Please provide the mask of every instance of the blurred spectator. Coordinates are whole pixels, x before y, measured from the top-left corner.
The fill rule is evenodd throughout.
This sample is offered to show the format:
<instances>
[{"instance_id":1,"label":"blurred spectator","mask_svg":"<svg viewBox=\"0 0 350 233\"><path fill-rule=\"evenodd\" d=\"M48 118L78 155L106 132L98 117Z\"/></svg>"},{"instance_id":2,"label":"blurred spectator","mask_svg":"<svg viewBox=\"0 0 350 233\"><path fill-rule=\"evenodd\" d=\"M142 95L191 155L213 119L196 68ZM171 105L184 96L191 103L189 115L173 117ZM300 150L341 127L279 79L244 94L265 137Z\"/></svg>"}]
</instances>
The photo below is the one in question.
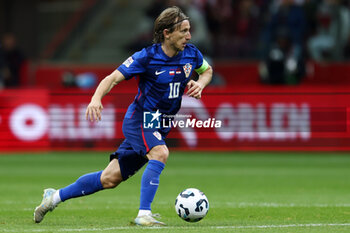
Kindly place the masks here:
<instances>
[{"instance_id":1,"label":"blurred spectator","mask_svg":"<svg viewBox=\"0 0 350 233\"><path fill-rule=\"evenodd\" d=\"M277 46L276 45L279 40L279 37L287 37L291 44L291 55L297 58L303 55L304 49L303 43L306 36L307 23L304 11L301 5L296 3L297 0L276 0L279 4L275 12L272 12L271 19L268 24L264 33L263 38L265 55L267 55L271 47Z\"/></svg>"},{"instance_id":2,"label":"blurred spectator","mask_svg":"<svg viewBox=\"0 0 350 233\"><path fill-rule=\"evenodd\" d=\"M70 87L75 87L77 86L76 79L74 72L72 71L66 70L68 71L64 71L62 75L62 85L65 87L72 88Z\"/></svg>"},{"instance_id":3,"label":"blurred spectator","mask_svg":"<svg viewBox=\"0 0 350 233\"><path fill-rule=\"evenodd\" d=\"M11 33L8 33L3 36L2 44L3 42L3 48L5 63L4 82L4 86L7 87L18 87L20 84L20 70L24 60L24 57L20 49L18 48L17 43L15 36Z\"/></svg>"},{"instance_id":4,"label":"blurred spectator","mask_svg":"<svg viewBox=\"0 0 350 233\"><path fill-rule=\"evenodd\" d=\"M311 58L317 61L326 61L330 60L337 61L344 59L344 50L349 38L350 32L350 14L349 9L341 4L340 0L324 0L322 4L318 7L317 16L317 34L310 38L308 45L308 47Z\"/></svg>"},{"instance_id":5,"label":"blurred spectator","mask_svg":"<svg viewBox=\"0 0 350 233\"><path fill-rule=\"evenodd\" d=\"M73 88L77 87L81 89L88 89L95 88L97 83L97 79L98 79L95 73L91 72L87 72L75 74L73 71L66 70L62 75L62 84L64 87Z\"/></svg>"},{"instance_id":6,"label":"blurred spectator","mask_svg":"<svg viewBox=\"0 0 350 233\"><path fill-rule=\"evenodd\" d=\"M319 4L323 1L321 0L305 0L305 2L303 5L304 10L306 18L306 20L308 23L308 29L306 33L306 37L308 38L311 36L315 35L317 31L317 12Z\"/></svg>"},{"instance_id":7,"label":"blurred spectator","mask_svg":"<svg viewBox=\"0 0 350 233\"><path fill-rule=\"evenodd\" d=\"M295 84L299 83L305 72L304 55L304 46L303 42L305 38L307 22L301 3L294 0L278 0L274 3L278 3L276 10L272 15L263 36L263 55L264 61L261 71L262 82L274 84Z\"/></svg>"},{"instance_id":8,"label":"blurred spectator","mask_svg":"<svg viewBox=\"0 0 350 233\"><path fill-rule=\"evenodd\" d=\"M210 34L210 37L213 42L213 47L215 48L212 55L216 57L224 56L230 54L229 48L231 48L231 41L234 30L232 29L233 15L232 4L230 0L212 0L206 2L204 9L206 20Z\"/></svg>"},{"instance_id":9,"label":"blurred spectator","mask_svg":"<svg viewBox=\"0 0 350 233\"><path fill-rule=\"evenodd\" d=\"M291 85L298 84L301 80L301 79L305 74L305 62L302 56L298 58L292 55L292 43L289 37L281 34L279 36L275 46L271 47L268 55L260 65L259 69L261 81L267 84L287 84Z\"/></svg>"},{"instance_id":10,"label":"blurred spectator","mask_svg":"<svg viewBox=\"0 0 350 233\"><path fill-rule=\"evenodd\" d=\"M260 31L259 18L259 10L255 4L253 0L240 0L235 2L233 16L233 20L232 25L234 32L233 31L232 45L231 45L233 49L232 53L234 57L245 58L251 58L255 57L256 53L256 44L258 43L258 39Z\"/></svg>"}]
</instances>

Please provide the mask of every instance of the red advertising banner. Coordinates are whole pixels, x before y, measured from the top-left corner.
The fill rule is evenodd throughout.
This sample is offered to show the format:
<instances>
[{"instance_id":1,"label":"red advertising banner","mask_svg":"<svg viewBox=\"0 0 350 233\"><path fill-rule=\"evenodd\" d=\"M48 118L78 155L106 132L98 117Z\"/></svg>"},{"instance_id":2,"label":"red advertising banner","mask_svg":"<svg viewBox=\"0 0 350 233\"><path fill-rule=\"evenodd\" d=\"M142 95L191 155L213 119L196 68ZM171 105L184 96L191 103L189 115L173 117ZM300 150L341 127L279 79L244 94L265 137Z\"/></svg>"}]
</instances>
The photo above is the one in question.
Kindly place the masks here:
<instances>
[{"instance_id":1,"label":"red advertising banner","mask_svg":"<svg viewBox=\"0 0 350 233\"><path fill-rule=\"evenodd\" d=\"M47 112L49 104L49 92L44 89L39 89L37 90L4 90L0 92L0 150L16 150L20 151L27 150L48 150L50 145L48 136L49 118Z\"/></svg>"},{"instance_id":2,"label":"red advertising banner","mask_svg":"<svg viewBox=\"0 0 350 233\"><path fill-rule=\"evenodd\" d=\"M291 150L306 151L314 150L319 151L350 151L349 114L350 92L346 92L345 88L275 87L255 86L257 87L242 87L238 90L227 88L208 88L203 94L203 98L198 100L184 96L181 111L175 116L162 116L162 124L174 127L167 140L169 147L181 149L222 150L280 150L287 151ZM134 98L136 90L117 88L103 99L104 107L102 121L97 123L88 122L85 118L85 109L90 100L93 90L85 91L76 89L60 91L34 90L8 90L0 92L0 151L16 150L72 150L76 149L115 150L124 138L121 129L123 118L127 108Z\"/></svg>"},{"instance_id":3,"label":"red advertising banner","mask_svg":"<svg viewBox=\"0 0 350 233\"><path fill-rule=\"evenodd\" d=\"M223 90L219 92L206 92L202 100L190 99L186 97L180 113L185 113L201 119L211 118L223 122L221 127L210 129L203 128L199 129L178 129L178 133L183 137L180 147L207 149L242 150L301 150L305 151L312 150L350 150L350 138L348 120L348 109L350 98L350 93L339 90L332 90L323 88L265 88L258 87L244 89L234 92Z\"/></svg>"},{"instance_id":4,"label":"red advertising banner","mask_svg":"<svg viewBox=\"0 0 350 233\"><path fill-rule=\"evenodd\" d=\"M50 97L50 104L48 108L48 112L50 120L49 136L51 144L51 148L56 149L72 149L91 148L103 150L117 148L123 139L122 128L122 122L128 106L133 100L135 93L129 91L125 92L122 90L117 94L111 93L104 97L103 102L103 108L102 121L98 122L91 122L86 120L85 114L86 108L89 103L93 93L92 91L67 90L69 91L52 91Z\"/></svg>"}]
</instances>

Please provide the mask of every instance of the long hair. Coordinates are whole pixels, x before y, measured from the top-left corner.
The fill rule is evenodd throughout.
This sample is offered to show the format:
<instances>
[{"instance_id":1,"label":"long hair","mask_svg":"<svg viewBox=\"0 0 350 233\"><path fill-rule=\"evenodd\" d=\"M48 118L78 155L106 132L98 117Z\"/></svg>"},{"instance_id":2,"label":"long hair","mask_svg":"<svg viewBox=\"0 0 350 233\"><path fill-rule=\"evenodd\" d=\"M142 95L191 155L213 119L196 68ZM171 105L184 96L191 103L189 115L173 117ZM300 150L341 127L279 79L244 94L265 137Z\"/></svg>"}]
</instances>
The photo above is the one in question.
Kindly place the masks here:
<instances>
[{"instance_id":1,"label":"long hair","mask_svg":"<svg viewBox=\"0 0 350 233\"><path fill-rule=\"evenodd\" d=\"M157 18L154 23L153 43L161 43L164 41L164 37L163 33L164 29L168 29L170 33L174 31L180 24L182 21L190 19L182 12L182 11L179 7L175 6L173 6L164 10Z\"/></svg>"}]
</instances>

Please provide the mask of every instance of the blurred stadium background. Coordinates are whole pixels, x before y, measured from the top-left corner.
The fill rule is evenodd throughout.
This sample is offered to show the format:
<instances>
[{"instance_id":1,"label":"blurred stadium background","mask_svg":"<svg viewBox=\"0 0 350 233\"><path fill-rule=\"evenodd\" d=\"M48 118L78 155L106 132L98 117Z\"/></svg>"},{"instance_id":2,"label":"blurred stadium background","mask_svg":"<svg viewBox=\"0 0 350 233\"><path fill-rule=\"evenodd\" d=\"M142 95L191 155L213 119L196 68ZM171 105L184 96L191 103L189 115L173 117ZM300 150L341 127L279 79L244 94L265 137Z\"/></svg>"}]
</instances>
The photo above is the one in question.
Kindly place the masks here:
<instances>
[{"instance_id":1,"label":"blurred stadium background","mask_svg":"<svg viewBox=\"0 0 350 233\"><path fill-rule=\"evenodd\" d=\"M136 80L124 82L112 90L111 94L104 99L104 120L98 124L87 123L84 119L84 110L97 84L117 67L129 56L143 47L151 44L153 20L168 5L178 5L190 16L192 28L192 42L197 45L214 67L214 78L201 101L194 101L184 97L182 112L204 120L213 117L224 122L221 129L177 129L170 135L169 147L182 149L243 150L349 150L348 116L350 75L349 59L350 55L350 20L349 1L333 0L173 0L166 1L156 0L143 1L129 0L44 0L23 1L19 0L1 0L0 5L0 33L1 37L0 58L0 124L1 132L0 151L85 149L112 150L122 140L121 123L125 109L132 100L136 90Z\"/></svg>"},{"instance_id":2,"label":"blurred stadium background","mask_svg":"<svg viewBox=\"0 0 350 233\"><path fill-rule=\"evenodd\" d=\"M202 120L214 118L223 122L222 128L175 128L169 135L168 143L171 154L154 207L169 225L163 232L277 232L300 232L310 233L349 232L349 202L350 126L349 122L350 84L350 1L332 0L79 0L0 0L0 156L0 228L0 232L60 232L64 231L137 232L137 228L127 225L137 211L138 195L129 195L138 192L141 172L114 191L108 191L62 205L39 226L31 222L33 209L39 203L42 189L52 186L56 188L69 184L82 174L105 167L109 153L115 150L123 139L121 126L125 111L137 92L137 83L134 79L120 83L103 99L104 109L101 123L90 123L85 120L85 109L98 83L132 54L151 43L153 20L168 5L178 5L191 17L192 42L198 46L214 69L213 82L207 87L201 100L195 100L184 96L181 114ZM189 186L202 189L208 197L211 205L210 215L198 224L189 226L175 215L173 203L178 192Z\"/></svg>"}]
</instances>

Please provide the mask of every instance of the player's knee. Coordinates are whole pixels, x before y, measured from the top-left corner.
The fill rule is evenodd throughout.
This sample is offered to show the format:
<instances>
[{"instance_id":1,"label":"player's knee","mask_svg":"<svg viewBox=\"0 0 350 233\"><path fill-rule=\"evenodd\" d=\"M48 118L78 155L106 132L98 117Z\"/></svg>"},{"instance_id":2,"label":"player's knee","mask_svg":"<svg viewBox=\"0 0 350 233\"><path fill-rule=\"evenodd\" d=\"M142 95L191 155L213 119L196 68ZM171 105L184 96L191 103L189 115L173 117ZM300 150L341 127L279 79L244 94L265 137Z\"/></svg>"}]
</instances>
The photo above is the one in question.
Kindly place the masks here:
<instances>
[{"instance_id":1,"label":"player's knee","mask_svg":"<svg viewBox=\"0 0 350 233\"><path fill-rule=\"evenodd\" d=\"M114 188L119 185L122 181L122 177L120 173L120 171L109 171L105 173L102 173L101 177L101 181L103 188L107 189Z\"/></svg>"},{"instance_id":2,"label":"player's knee","mask_svg":"<svg viewBox=\"0 0 350 233\"><path fill-rule=\"evenodd\" d=\"M153 148L152 148L147 155L148 159L151 160L156 160L160 161L164 163L166 163L167 160L169 156L169 151L167 147L165 146L157 146Z\"/></svg>"}]
</instances>

